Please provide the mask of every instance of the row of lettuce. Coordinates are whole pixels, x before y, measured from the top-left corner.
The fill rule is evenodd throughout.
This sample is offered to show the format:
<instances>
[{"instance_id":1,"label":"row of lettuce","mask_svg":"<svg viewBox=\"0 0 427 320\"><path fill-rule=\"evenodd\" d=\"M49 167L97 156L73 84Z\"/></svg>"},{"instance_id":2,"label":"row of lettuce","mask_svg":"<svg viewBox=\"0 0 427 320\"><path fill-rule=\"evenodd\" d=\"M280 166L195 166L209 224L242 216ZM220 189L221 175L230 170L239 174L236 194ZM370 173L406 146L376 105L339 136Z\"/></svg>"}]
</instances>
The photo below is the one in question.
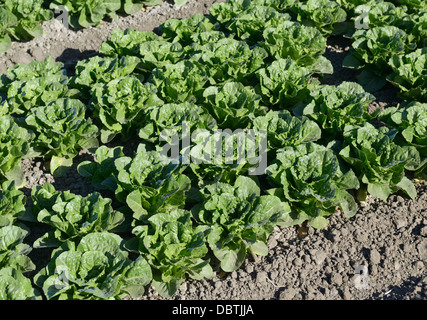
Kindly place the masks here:
<instances>
[{"instance_id":1,"label":"row of lettuce","mask_svg":"<svg viewBox=\"0 0 427 320\"><path fill-rule=\"evenodd\" d=\"M66 25L76 29L87 28L93 26L97 26L105 19L116 20L119 14L133 15L145 7L161 5L165 0L111 0L107 1L97 0L88 1L78 0L0 0L0 53L5 52L10 49L13 41L26 41L41 36L43 33L42 23L54 19L57 15ZM171 2L180 6L186 4L188 0L173 0Z\"/></svg>"},{"instance_id":2,"label":"row of lettuce","mask_svg":"<svg viewBox=\"0 0 427 320\"><path fill-rule=\"evenodd\" d=\"M326 228L328 216L339 208L346 217L353 217L358 209L354 194L363 202L367 193L385 201L391 193L402 192L415 199L417 192L407 173L425 180L427 151L427 110L425 85L415 82L407 88L422 93L383 111L368 112L368 107L376 98L358 83L346 82L336 86L322 84L316 77L333 72L332 64L323 55L326 49L326 39L337 26L336 19L326 21L323 15L292 15L287 6L295 2L270 0L236 1L212 5L209 16L194 15L191 19L170 19L161 25L159 33L115 30L100 48L101 55L78 62L73 76L68 76L62 64L49 59L11 68L0 79L0 195L0 299L37 299L43 296L49 299L116 299L141 296L149 282L164 297L172 297L187 276L198 280L211 278L216 264L225 272L237 271L248 253L263 255L268 253L267 240L275 226L290 226L307 222L315 228ZM77 170L81 176L90 179L97 192L84 196L56 190L50 183L33 188L29 206L22 190L26 182L21 167L21 159L40 157L50 162L50 172L59 177L72 166L74 157L83 149L93 150L97 160L78 163ZM35 264L27 257L31 249L54 247L49 264L35 275L33 282L22 274L35 270ZM51 230L30 245L24 242L29 230L24 221L47 224ZM166 144L182 146L178 159L169 158L162 151ZM390 54L389 60L408 55L388 50L389 43L374 40L369 46L377 45ZM125 154L122 144L131 139L139 139L139 148L131 154ZM246 150L255 150L253 157L241 157L235 140L245 141ZM262 157L268 163L263 175L249 175L260 163ZM184 143L186 133L198 130L205 132ZM417 64L408 63L404 70L420 69L421 58ZM216 154L218 142L225 153ZM420 50L427 57L419 44L410 55ZM207 153L216 161L204 161ZM426 83L426 75L421 72L420 79ZM111 141L118 147L106 147ZM352 6L355 13L361 7ZM261 141L267 142L264 150Z\"/></svg>"}]
</instances>

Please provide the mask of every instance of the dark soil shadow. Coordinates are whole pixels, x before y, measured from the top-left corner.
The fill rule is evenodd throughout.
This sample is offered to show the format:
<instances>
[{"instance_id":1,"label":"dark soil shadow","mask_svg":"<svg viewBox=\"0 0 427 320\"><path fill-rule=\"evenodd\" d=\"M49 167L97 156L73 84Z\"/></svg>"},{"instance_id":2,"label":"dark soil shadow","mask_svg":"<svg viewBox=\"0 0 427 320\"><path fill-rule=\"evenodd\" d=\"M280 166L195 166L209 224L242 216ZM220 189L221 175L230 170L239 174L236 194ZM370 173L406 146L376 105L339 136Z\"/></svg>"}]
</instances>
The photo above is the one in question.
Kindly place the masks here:
<instances>
[{"instance_id":1,"label":"dark soil shadow","mask_svg":"<svg viewBox=\"0 0 427 320\"><path fill-rule=\"evenodd\" d=\"M77 49L69 48L68 48L63 51L61 55L56 58L56 61L62 62L64 64L64 68L66 69L68 77L69 76L73 76L75 73L75 67L77 63L81 60L88 59L95 56L99 55L99 52L95 50L89 50L81 51Z\"/></svg>"},{"instance_id":2,"label":"dark soil shadow","mask_svg":"<svg viewBox=\"0 0 427 320\"><path fill-rule=\"evenodd\" d=\"M417 291L421 290L420 294L426 297L426 292L422 290L422 285L419 285L423 282L423 277L416 277L412 276L406 280L399 286L391 286L384 292L377 292L373 294L373 300L405 300L405 297L409 294L414 293Z\"/></svg>"}]
</instances>

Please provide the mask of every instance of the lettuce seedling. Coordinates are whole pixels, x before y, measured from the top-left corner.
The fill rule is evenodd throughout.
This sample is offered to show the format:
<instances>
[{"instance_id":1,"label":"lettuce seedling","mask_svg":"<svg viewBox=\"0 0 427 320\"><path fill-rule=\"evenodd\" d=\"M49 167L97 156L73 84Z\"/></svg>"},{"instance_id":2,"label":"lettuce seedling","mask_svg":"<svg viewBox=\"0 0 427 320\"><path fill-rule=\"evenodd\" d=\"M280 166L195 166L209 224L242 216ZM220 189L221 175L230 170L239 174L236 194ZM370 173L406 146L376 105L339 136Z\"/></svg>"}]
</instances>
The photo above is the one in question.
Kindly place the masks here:
<instances>
[{"instance_id":1,"label":"lettuce seedling","mask_svg":"<svg viewBox=\"0 0 427 320\"><path fill-rule=\"evenodd\" d=\"M201 202L192 208L192 213L199 224L209 227L210 231L207 237L207 242L216 258L221 262L221 269L226 272L236 271L242 264L248 252L263 256L268 255L268 248L266 243L278 220L289 209L278 197L270 195L260 196L260 188L250 177L239 176L233 185L219 182L207 185L200 190L200 196Z\"/></svg>"},{"instance_id":2,"label":"lettuce seedling","mask_svg":"<svg viewBox=\"0 0 427 320\"><path fill-rule=\"evenodd\" d=\"M267 169L267 177L273 188L266 191L289 203L291 211L280 219L280 225L293 225L300 224L306 221L315 228L325 228L328 222L326 218L335 212L337 207L341 209L345 216L349 218L355 215L357 211L357 205L354 198L347 190L359 188L359 182L353 171L345 168L341 165L337 156L331 149L312 142L308 142L294 146L288 146L278 150L276 159Z\"/></svg>"},{"instance_id":3,"label":"lettuce seedling","mask_svg":"<svg viewBox=\"0 0 427 320\"><path fill-rule=\"evenodd\" d=\"M94 232L85 236L78 242L67 241L52 252L51 259L47 266L38 272L34 279L35 284L42 289L48 300L120 300L129 296L134 299L139 298L144 294L144 286L148 285L152 278L151 268L145 259L140 257L133 261L129 259L128 252L123 249L124 240L118 235L107 232Z\"/></svg>"},{"instance_id":4,"label":"lettuce seedling","mask_svg":"<svg viewBox=\"0 0 427 320\"><path fill-rule=\"evenodd\" d=\"M208 253L208 248L206 242L206 237L209 232L209 227L202 225L196 225L192 220L190 211L180 209L176 209L169 212L155 214L148 219L148 224L140 225L135 227L132 232L136 237L129 240L126 244L127 249L140 253L148 262L152 268L153 276L152 285L161 296L165 298L171 298L176 292L185 279L187 275L191 278L197 280L210 279L213 275L213 271L206 257Z\"/></svg>"},{"instance_id":5,"label":"lettuce seedling","mask_svg":"<svg viewBox=\"0 0 427 320\"><path fill-rule=\"evenodd\" d=\"M52 184L47 183L40 187L33 188L31 195L34 205L33 210L33 214L37 215L37 221L50 225L53 229L42 236L35 241L33 247L37 248L50 247L57 247L68 240L77 241L89 233L96 232L111 231L123 223L125 218L123 213L112 208L112 200L108 198L103 198L100 194L96 192L84 197L67 191L64 192L56 191Z\"/></svg>"},{"instance_id":6,"label":"lettuce seedling","mask_svg":"<svg viewBox=\"0 0 427 320\"><path fill-rule=\"evenodd\" d=\"M382 127L378 129L369 123L365 123L357 125L344 127L344 141L339 155L353 170L362 184L360 191L361 196L366 191L373 196L382 200L386 201L390 194L394 193L401 190L407 194L413 199L418 195L414 185L405 175L405 168L413 168L420 164L420 155L414 146L399 146L393 141L398 130L390 130L386 127Z\"/></svg>"}]
</instances>

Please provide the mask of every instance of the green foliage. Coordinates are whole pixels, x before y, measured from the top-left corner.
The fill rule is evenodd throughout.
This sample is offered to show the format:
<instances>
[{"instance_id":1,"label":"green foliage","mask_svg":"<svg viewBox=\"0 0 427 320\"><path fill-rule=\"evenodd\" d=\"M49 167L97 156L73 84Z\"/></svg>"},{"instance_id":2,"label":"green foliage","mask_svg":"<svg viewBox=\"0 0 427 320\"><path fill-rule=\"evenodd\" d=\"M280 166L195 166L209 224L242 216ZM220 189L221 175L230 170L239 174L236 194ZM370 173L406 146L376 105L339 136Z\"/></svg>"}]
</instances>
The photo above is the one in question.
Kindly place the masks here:
<instances>
[{"instance_id":1,"label":"green foliage","mask_svg":"<svg viewBox=\"0 0 427 320\"><path fill-rule=\"evenodd\" d=\"M327 141L335 139L342 139L343 130L346 125L353 125L362 123L373 120L380 110L378 109L371 114L368 111L368 105L376 100L372 94L366 92L359 84L352 82L344 82L337 86L327 85L323 85L313 89L311 92L311 101L307 104L301 104L293 112L299 115L303 115L315 121L322 129L322 138Z\"/></svg>"},{"instance_id":2,"label":"green foliage","mask_svg":"<svg viewBox=\"0 0 427 320\"><path fill-rule=\"evenodd\" d=\"M393 141L397 131L393 130L389 130L385 127L378 129L368 123L357 125L349 125L345 127L344 134L344 143L339 154L342 159L351 167L369 194L384 201L393 193L402 190L412 198L416 198L417 194L414 184L405 176L405 168L413 168L418 166L420 162L420 155L414 146L399 146Z\"/></svg>"},{"instance_id":3,"label":"green foliage","mask_svg":"<svg viewBox=\"0 0 427 320\"><path fill-rule=\"evenodd\" d=\"M414 45L409 42L407 33L401 29L394 26L387 26L376 27L366 30L357 30L353 35L354 41L350 50L350 55L346 56L343 62L345 67L363 70L358 77L358 81L367 91L372 92L379 90L386 84L386 77L391 72L388 63L389 59L395 56L403 55L414 49Z\"/></svg>"},{"instance_id":4,"label":"green foliage","mask_svg":"<svg viewBox=\"0 0 427 320\"><path fill-rule=\"evenodd\" d=\"M388 127L398 130L395 140L397 144L404 146L412 146L417 149L421 157L419 165L411 168L406 168L417 172L415 173L421 178L426 176L427 152L427 104L413 101L415 102L403 103L396 107L391 107L382 111L379 116L379 120L383 121Z\"/></svg>"},{"instance_id":5,"label":"green foliage","mask_svg":"<svg viewBox=\"0 0 427 320\"><path fill-rule=\"evenodd\" d=\"M344 168L340 163L335 153L330 149L312 142L308 142L294 146L288 146L278 150L276 159L267 169L267 177L274 188L266 191L270 194L274 194L290 204L291 211L280 220L281 225L291 225L300 224L306 221L315 228L324 228L327 224L326 217L334 213L338 206L346 217L352 217L357 211L357 205L354 198L347 190L359 188L359 182L353 171Z\"/></svg>"},{"instance_id":6,"label":"green foliage","mask_svg":"<svg viewBox=\"0 0 427 320\"><path fill-rule=\"evenodd\" d=\"M422 102L427 102L427 75L425 71L427 68L427 48L419 49L405 55L394 56L389 59L389 64L393 71L387 78L387 80L400 89L399 94L401 98L409 100L414 100Z\"/></svg>"},{"instance_id":7,"label":"green foliage","mask_svg":"<svg viewBox=\"0 0 427 320\"><path fill-rule=\"evenodd\" d=\"M137 236L127 242L127 247L131 250L138 252L146 259L152 268L153 272L153 278L152 285L158 291L160 295L166 298L171 298L176 292L185 279L187 275L193 279L200 280L212 278L213 274L212 268L209 264L209 260L205 258L208 252L208 248L206 244L206 237L210 230L208 227L201 225L196 226L191 217L191 213L185 210L180 209L176 209L169 212L155 214L148 219L148 224L137 226L131 231Z\"/></svg>"},{"instance_id":8,"label":"green foliage","mask_svg":"<svg viewBox=\"0 0 427 320\"><path fill-rule=\"evenodd\" d=\"M43 0L22 0L18 1L12 0L0 0L0 52L6 52L11 46L11 40L29 40L35 37L41 36L43 34L43 30L41 26L41 22L49 20L53 18L53 12L47 9L43 8Z\"/></svg>"},{"instance_id":9,"label":"green foliage","mask_svg":"<svg viewBox=\"0 0 427 320\"><path fill-rule=\"evenodd\" d=\"M125 216L119 211L112 209L112 200L108 198L103 198L100 194L96 192L84 197L67 191L64 192L56 191L52 184L47 183L40 187L34 188L31 195L34 206L33 214L37 215L37 221L50 225L53 229L35 241L33 246L36 248L49 247L56 247L68 240L76 241L90 233L108 231L112 230L123 223Z\"/></svg>"},{"instance_id":10,"label":"green foliage","mask_svg":"<svg viewBox=\"0 0 427 320\"><path fill-rule=\"evenodd\" d=\"M92 26L96 26L100 24L102 20L106 17L113 19L117 18L116 12L121 8L121 0L91 0L87 1L79 0L55 0L50 3L49 8L52 9L65 8L69 16L69 20L68 22L71 27L76 29L85 28Z\"/></svg>"},{"instance_id":11,"label":"green foliage","mask_svg":"<svg viewBox=\"0 0 427 320\"><path fill-rule=\"evenodd\" d=\"M262 256L267 255L268 249L266 244L268 237L272 232L277 221L288 209L285 203L282 203L278 197L270 195L260 195L260 190L257 184L249 177L239 176L233 185L225 183L214 183L206 186L200 190L200 196L204 201L192 208L193 214L199 223L209 227L210 231L207 237L207 242L216 257L221 263L221 269L227 272L231 272L238 269L244 261L247 251Z\"/></svg>"},{"instance_id":12,"label":"green foliage","mask_svg":"<svg viewBox=\"0 0 427 320\"><path fill-rule=\"evenodd\" d=\"M141 257L133 261L129 259L128 252L123 249L123 239L116 234L105 232L95 232L86 235L78 242L68 241L52 252L51 260L45 268L39 271L35 277L35 284L42 289L47 299L52 300L119 300L127 296L137 298L143 295L145 286L150 283L152 276L151 269L146 260Z\"/></svg>"},{"instance_id":13,"label":"green foliage","mask_svg":"<svg viewBox=\"0 0 427 320\"><path fill-rule=\"evenodd\" d=\"M8 115L0 116L0 182L7 180L13 181L18 188L23 187L25 184L24 174L21 168L21 160L27 157L31 154L31 141L34 137L34 135L26 129L18 126L15 121L14 118Z\"/></svg>"},{"instance_id":14,"label":"green foliage","mask_svg":"<svg viewBox=\"0 0 427 320\"><path fill-rule=\"evenodd\" d=\"M35 270L35 265L28 256L32 249L30 245L24 243L24 239L28 236L29 231L19 226L15 225L10 225L6 226L0 227L0 270L10 267L15 269L18 271L23 273Z\"/></svg>"},{"instance_id":15,"label":"green foliage","mask_svg":"<svg viewBox=\"0 0 427 320\"><path fill-rule=\"evenodd\" d=\"M92 89L92 96L89 106L93 111L93 118L98 119L100 123L100 139L102 143L107 143L114 139L117 135L121 136L122 140L126 140L135 135L136 128L143 119L144 111L152 107L163 104L163 101L159 99L155 93L154 87L151 83L142 84L136 76L131 75L122 77L112 80L106 84L102 83L95 84Z\"/></svg>"},{"instance_id":16,"label":"green foliage","mask_svg":"<svg viewBox=\"0 0 427 320\"><path fill-rule=\"evenodd\" d=\"M92 124L92 119L85 119L86 107L80 100L76 99L61 98L45 106L36 107L32 109L30 114L25 119L26 125L34 132L36 136L33 143L35 152L46 159L50 159L50 172L59 176L63 174L65 170L72 166L73 158L83 149L90 149L98 147L98 128Z\"/></svg>"},{"instance_id":17,"label":"green foliage","mask_svg":"<svg viewBox=\"0 0 427 320\"><path fill-rule=\"evenodd\" d=\"M25 206L26 202L26 198L23 192L16 188L14 181L6 181L1 184L0 195L0 227L16 224L14 223L24 215L26 210Z\"/></svg>"}]
</instances>

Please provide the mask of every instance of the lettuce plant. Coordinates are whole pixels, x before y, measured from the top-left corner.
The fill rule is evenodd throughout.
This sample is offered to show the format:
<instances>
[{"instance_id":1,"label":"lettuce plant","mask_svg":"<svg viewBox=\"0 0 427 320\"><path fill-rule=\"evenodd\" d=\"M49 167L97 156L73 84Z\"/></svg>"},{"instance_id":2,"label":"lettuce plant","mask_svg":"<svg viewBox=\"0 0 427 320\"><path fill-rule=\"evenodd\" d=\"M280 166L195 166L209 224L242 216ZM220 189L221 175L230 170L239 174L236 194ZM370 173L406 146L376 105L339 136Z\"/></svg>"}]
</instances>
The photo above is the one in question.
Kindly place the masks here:
<instances>
[{"instance_id":1,"label":"lettuce plant","mask_svg":"<svg viewBox=\"0 0 427 320\"><path fill-rule=\"evenodd\" d=\"M231 129L219 129L214 131L204 130L196 131L191 137L191 144L182 150L182 159L188 161L190 171L189 176L194 176L194 179L200 187L206 184L216 182L221 182L228 183L234 181L238 176L254 172L257 174L257 169L261 170L266 160L265 153L267 146L261 142L266 140L265 134L256 130L237 129L232 131Z\"/></svg>"},{"instance_id":2,"label":"lettuce plant","mask_svg":"<svg viewBox=\"0 0 427 320\"><path fill-rule=\"evenodd\" d=\"M192 35L197 33L216 30L215 25L206 17L200 14L195 14L190 18L182 19L170 18L160 25L159 30L161 34L164 39L170 42L179 42L182 46L186 46L192 44Z\"/></svg>"},{"instance_id":3,"label":"lettuce plant","mask_svg":"<svg viewBox=\"0 0 427 320\"><path fill-rule=\"evenodd\" d=\"M90 149L98 147L98 128L93 125L91 119L85 119L86 107L80 100L75 99L61 98L45 106L36 107L32 109L30 114L25 119L26 125L34 132L36 136L32 143L35 151L44 158L50 160L50 170L52 174L59 175L63 174L65 170L72 166L73 158L83 149Z\"/></svg>"},{"instance_id":4,"label":"lettuce plant","mask_svg":"<svg viewBox=\"0 0 427 320\"><path fill-rule=\"evenodd\" d=\"M96 0L85 1L81 0L54 0L49 4L50 9L56 9L64 7L68 13L70 18L68 22L71 27L77 29L90 27L99 25L103 19L107 16L112 19L116 19L117 17L116 13L121 7L121 0L110 0L106 1Z\"/></svg>"},{"instance_id":5,"label":"lettuce plant","mask_svg":"<svg viewBox=\"0 0 427 320\"><path fill-rule=\"evenodd\" d=\"M409 33L408 36L411 41L412 42L416 43L418 48L427 47L427 5L423 10L417 11L413 14L408 17L405 22L411 25L407 29Z\"/></svg>"},{"instance_id":6,"label":"lettuce plant","mask_svg":"<svg viewBox=\"0 0 427 320\"><path fill-rule=\"evenodd\" d=\"M134 14L138 12L144 7L160 5L162 4L162 0L122 0L121 3L122 5L121 10L125 12L126 14L130 15Z\"/></svg>"},{"instance_id":7,"label":"lettuce plant","mask_svg":"<svg viewBox=\"0 0 427 320\"><path fill-rule=\"evenodd\" d=\"M124 240L118 235L107 232L94 232L86 235L78 242L67 241L52 252L51 259L47 266L38 272L34 279L35 284L42 289L47 299L52 300L119 300L129 296L133 298L138 298L144 294L144 286L149 284L152 278L151 268L145 259L141 257L133 261L128 257L128 252L123 249Z\"/></svg>"},{"instance_id":8,"label":"lettuce plant","mask_svg":"<svg viewBox=\"0 0 427 320\"><path fill-rule=\"evenodd\" d=\"M425 71L427 68L427 48L419 49L405 55L394 56L390 58L389 65L392 69L393 72L386 79L400 90L399 95L402 99L415 100L422 102L427 102L427 75Z\"/></svg>"},{"instance_id":9,"label":"lettuce plant","mask_svg":"<svg viewBox=\"0 0 427 320\"><path fill-rule=\"evenodd\" d=\"M17 19L15 15L13 15L11 11L3 5L0 5L0 54L9 50L12 44L12 40L9 34L8 30L10 30L17 23Z\"/></svg>"},{"instance_id":10,"label":"lettuce plant","mask_svg":"<svg viewBox=\"0 0 427 320\"><path fill-rule=\"evenodd\" d=\"M398 133L395 139L396 144L403 145L412 146L416 148L420 154L421 160L420 164L412 168L405 168L415 170L420 177L425 174L427 159L427 103L414 102L402 103L396 107L390 107L383 110L379 116L379 120L383 122L391 128L398 130Z\"/></svg>"},{"instance_id":11,"label":"lettuce plant","mask_svg":"<svg viewBox=\"0 0 427 320\"><path fill-rule=\"evenodd\" d=\"M200 280L212 278L213 274L212 268L209 264L209 259L204 258L208 255L208 248L206 242L206 237L209 232L209 227L202 225L197 225L193 222L190 211L180 209L176 209L169 212L155 214L148 219L148 224L136 226L132 232L136 237L129 240L126 244L127 249L140 253L148 262L152 268L153 276L152 284L159 294L165 298L169 298L174 295L188 275L191 279Z\"/></svg>"},{"instance_id":12,"label":"lettuce plant","mask_svg":"<svg viewBox=\"0 0 427 320\"><path fill-rule=\"evenodd\" d=\"M14 181L6 181L1 184L0 195L0 227L12 225L25 214L26 208L25 209L26 199L25 194L20 190L16 188Z\"/></svg>"},{"instance_id":13,"label":"lettuce plant","mask_svg":"<svg viewBox=\"0 0 427 320\"><path fill-rule=\"evenodd\" d=\"M0 227L0 270L10 267L15 269L23 273L35 270L35 265L28 256L32 249L32 247L26 243L24 243L24 239L28 236L29 232L28 230L16 225L10 225L6 226Z\"/></svg>"},{"instance_id":14,"label":"lettuce plant","mask_svg":"<svg viewBox=\"0 0 427 320\"><path fill-rule=\"evenodd\" d=\"M368 113L368 105L375 101L375 97L371 94L365 91L362 86L357 83L351 82L344 82L337 86L324 85L314 88L311 92L311 101L307 104L301 104L293 111L298 115L303 115L315 121L322 129L323 139L329 140L337 138L341 140L345 126L359 124L374 119L377 115L380 109L375 110L372 114Z\"/></svg>"},{"instance_id":15,"label":"lettuce plant","mask_svg":"<svg viewBox=\"0 0 427 320\"><path fill-rule=\"evenodd\" d=\"M136 134L136 130L143 118L144 111L151 107L163 104L163 101L157 97L154 86L150 83L142 84L139 79L132 75L121 77L113 80L105 84L101 83L96 83L92 89L92 96L89 106L93 111L92 117L100 121L100 139L102 143L108 143L118 135L120 136L122 140L127 140Z\"/></svg>"},{"instance_id":16,"label":"lettuce plant","mask_svg":"<svg viewBox=\"0 0 427 320\"><path fill-rule=\"evenodd\" d=\"M96 56L88 59L79 61L76 66L75 74L70 81L70 86L80 90L82 98L89 101L92 96L91 92L93 87L97 83L107 83L115 79L132 74L140 61L140 59L134 56L127 56L119 57L115 56L111 57L102 57Z\"/></svg>"},{"instance_id":17,"label":"lettuce plant","mask_svg":"<svg viewBox=\"0 0 427 320\"><path fill-rule=\"evenodd\" d=\"M134 56L138 55L139 45L145 42L163 40L161 36L159 36L152 31L139 31L129 28L124 29L126 30L119 29L117 28L112 31L108 40L102 42L99 51L102 55L111 57L115 56L119 57L128 56Z\"/></svg>"},{"instance_id":18,"label":"lettuce plant","mask_svg":"<svg viewBox=\"0 0 427 320\"><path fill-rule=\"evenodd\" d=\"M190 61L196 61L205 66L206 72L211 84L227 82L230 81L247 83L254 77L254 73L264 65L264 61L267 57L267 53L263 48L257 47L251 48L245 41L241 41L229 38L225 38L217 41L209 43L201 47L199 52L197 52L190 57Z\"/></svg>"},{"instance_id":19,"label":"lettuce plant","mask_svg":"<svg viewBox=\"0 0 427 320\"><path fill-rule=\"evenodd\" d=\"M191 131L198 129L203 129L210 130L216 128L217 124L215 120L203 106L198 105L188 102L184 102L182 103L172 103L156 106L146 111L144 119L141 123L141 128L139 131L139 137L146 141L159 145L163 144L159 141L165 141L171 144L177 144L177 139L181 140L183 134L190 134Z\"/></svg>"},{"instance_id":20,"label":"lettuce plant","mask_svg":"<svg viewBox=\"0 0 427 320\"><path fill-rule=\"evenodd\" d=\"M2 108L8 112L2 111L9 114L26 115L32 107L45 105L60 98L71 97L76 97L78 94L78 90L68 88L68 79L63 63L54 61L52 57L48 57L42 61L33 61L28 64L17 64L12 68L8 68L7 74L2 76L0 83L0 93L4 96L5 100L2 104Z\"/></svg>"},{"instance_id":21,"label":"lettuce plant","mask_svg":"<svg viewBox=\"0 0 427 320\"><path fill-rule=\"evenodd\" d=\"M237 38L245 41L252 45L262 40L264 28L279 26L291 20L291 16L286 13L280 13L271 7L261 6L251 6L250 8L236 15L226 26L227 30L231 33L236 35Z\"/></svg>"},{"instance_id":22,"label":"lettuce plant","mask_svg":"<svg viewBox=\"0 0 427 320\"><path fill-rule=\"evenodd\" d=\"M83 161L77 166L77 170L79 174L83 177L90 178L93 186L98 190L107 190L115 192L117 188L116 177L118 173L114 163L116 159L126 156L124 155L122 146L118 146L110 149L107 146L103 145L96 149L95 154L96 162L88 161Z\"/></svg>"},{"instance_id":23,"label":"lettuce plant","mask_svg":"<svg viewBox=\"0 0 427 320\"><path fill-rule=\"evenodd\" d=\"M203 90L209 79L206 72L206 67L202 64L196 61L183 60L175 64L168 64L154 69L148 81L154 84L157 89L157 93L160 99L167 103L180 102L196 102L201 98Z\"/></svg>"},{"instance_id":24,"label":"lettuce plant","mask_svg":"<svg viewBox=\"0 0 427 320\"><path fill-rule=\"evenodd\" d=\"M36 248L49 247L58 247L67 240L76 241L90 233L95 232L111 231L123 223L125 218L122 212L112 209L112 200L108 198L104 198L97 192L88 195L84 197L67 191L64 192L56 191L52 184L47 183L40 187L33 188L31 195L34 205L33 214L37 215L37 221L47 224L53 228L35 241L33 246Z\"/></svg>"},{"instance_id":25,"label":"lettuce plant","mask_svg":"<svg viewBox=\"0 0 427 320\"><path fill-rule=\"evenodd\" d=\"M300 24L297 22L286 21L275 27L269 27L264 29L263 34L263 40L259 44L275 59L282 59L291 58L300 65L309 68L315 72L324 73L333 73L333 68L331 62L323 56L326 50L326 40L318 29Z\"/></svg>"},{"instance_id":26,"label":"lettuce plant","mask_svg":"<svg viewBox=\"0 0 427 320\"><path fill-rule=\"evenodd\" d=\"M28 158L33 155L31 144L34 138L34 134L26 129L17 125L13 117L6 115L0 117L0 183L6 180L14 181L15 186L19 188L23 187L25 184L24 174L21 168L21 163L22 159Z\"/></svg>"},{"instance_id":27,"label":"lettuce plant","mask_svg":"<svg viewBox=\"0 0 427 320\"><path fill-rule=\"evenodd\" d=\"M298 16L297 14L297 21L309 26L317 27L325 36L341 34L347 31L347 25L345 22L347 18L347 13L336 1L326 0L309 0L301 3L297 8Z\"/></svg>"},{"instance_id":28,"label":"lettuce plant","mask_svg":"<svg viewBox=\"0 0 427 320\"><path fill-rule=\"evenodd\" d=\"M306 68L298 65L294 60L289 58L285 59L277 59L268 66L257 71L256 75L259 81L258 89L263 101L267 107L273 107L281 109L291 109L299 103L306 100L309 96L310 78L313 72Z\"/></svg>"},{"instance_id":29,"label":"lettuce plant","mask_svg":"<svg viewBox=\"0 0 427 320\"><path fill-rule=\"evenodd\" d=\"M0 268L0 300L4 301L19 300L41 300L42 296L38 290L33 288L32 285L31 280L23 275L21 271L16 270L15 268L9 267Z\"/></svg>"},{"instance_id":30,"label":"lettuce plant","mask_svg":"<svg viewBox=\"0 0 427 320\"><path fill-rule=\"evenodd\" d=\"M41 24L43 22L53 18L53 12L43 7L43 0L22 0L18 1L12 0L0 0L0 52L5 52L10 48L12 39L17 40L29 40L42 35L43 31Z\"/></svg>"},{"instance_id":31,"label":"lettuce plant","mask_svg":"<svg viewBox=\"0 0 427 320\"><path fill-rule=\"evenodd\" d=\"M207 185L200 190L200 196L201 202L192 208L193 215L198 223L209 227L210 231L207 237L207 242L216 258L221 262L221 269L226 272L231 272L238 269L242 264L248 252L263 256L268 255L268 248L266 243L278 220L289 209L278 197L270 195L260 195L260 188L250 177L239 176L233 185L219 182Z\"/></svg>"},{"instance_id":32,"label":"lettuce plant","mask_svg":"<svg viewBox=\"0 0 427 320\"><path fill-rule=\"evenodd\" d=\"M344 142L339 155L354 171L361 183L361 187L359 191L359 197L364 200L366 190L371 195L384 201L393 193L401 190L407 194L412 198L416 197L417 193L413 184L405 175L405 168L413 168L420 164L420 155L414 146L399 146L393 141L396 135L397 131L382 127L378 129L369 123L365 123L357 125L345 127L344 134Z\"/></svg>"},{"instance_id":33,"label":"lettuce plant","mask_svg":"<svg viewBox=\"0 0 427 320\"><path fill-rule=\"evenodd\" d=\"M203 94L205 100L203 104L215 119L219 127L224 129L228 128L233 129L242 128L246 128L249 124L256 116L260 116L266 114L266 108L261 103L261 96L255 93L252 87L246 86L239 82L226 82L222 87L214 86L208 87Z\"/></svg>"},{"instance_id":34,"label":"lettuce plant","mask_svg":"<svg viewBox=\"0 0 427 320\"><path fill-rule=\"evenodd\" d=\"M326 217L334 213L338 206L346 217L353 217L357 211L357 205L353 196L347 190L359 188L359 182L353 171L346 169L341 165L337 156L331 149L312 142L308 142L294 146L288 146L278 150L276 159L267 169L267 176L273 188L266 191L279 197L290 204L291 211L279 220L280 225L293 225L305 222L316 228L324 228L328 224Z\"/></svg>"},{"instance_id":35,"label":"lettuce plant","mask_svg":"<svg viewBox=\"0 0 427 320\"><path fill-rule=\"evenodd\" d=\"M355 25L356 29L363 24L365 26L369 28L385 26L393 26L401 28L405 27L405 22L407 15L407 8L404 6L397 6L392 3L387 1L369 1L365 4L360 5L355 8Z\"/></svg>"},{"instance_id":36,"label":"lettuce plant","mask_svg":"<svg viewBox=\"0 0 427 320\"><path fill-rule=\"evenodd\" d=\"M276 151L277 150L287 146L292 146L307 142L319 140L321 137L321 130L317 123L305 116L299 117L292 116L290 112L286 110L277 111L271 110L265 115L256 117L253 121L253 128L260 130L265 130L267 134L268 150Z\"/></svg>"},{"instance_id":37,"label":"lettuce plant","mask_svg":"<svg viewBox=\"0 0 427 320\"><path fill-rule=\"evenodd\" d=\"M379 90L386 84L386 76L391 73L391 69L388 63L389 59L394 56L403 55L414 49L414 45L409 43L408 36L405 31L393 26L382 26L366 30L357 30L353 35L354 41L350 50L350 54L346 56L343 62L343 66L363 71L358 75L358 81L367 91L372 92Z\"/></svg>"},{"instance_id":38,"label":"lettuce plant","mask_svg":"<svg viewBox=\"0 0 427 320\"><path fill-rule=\"evenodd\" d=\"M185 203L185 194L189 190L191 182L189 178L181 172L185 169L179 164L174 162L164 155L157 151L146 151L140 147L134 157L122 157L115 160L115 165L118 172L116 180L118 186L116 190L116 198L120 201L126 203L133 212L133 217L137 220L144 221L155 213L183 207Z\"/></svg>"}]
</instances>

